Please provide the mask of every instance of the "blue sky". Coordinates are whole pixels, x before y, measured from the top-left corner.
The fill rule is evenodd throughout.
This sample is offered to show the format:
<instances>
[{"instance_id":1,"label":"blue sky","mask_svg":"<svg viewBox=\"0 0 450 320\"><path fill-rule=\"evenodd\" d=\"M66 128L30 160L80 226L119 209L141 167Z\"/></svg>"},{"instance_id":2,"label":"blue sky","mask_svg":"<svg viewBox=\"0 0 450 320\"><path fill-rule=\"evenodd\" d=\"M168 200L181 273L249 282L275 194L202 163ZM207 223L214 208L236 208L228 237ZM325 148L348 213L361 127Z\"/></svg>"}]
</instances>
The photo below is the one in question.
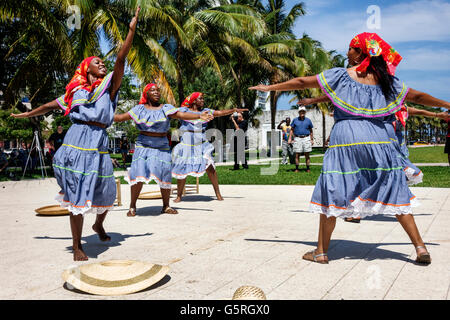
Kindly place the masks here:
<instances>
[{"instance_id":1,"label":"blue sky","mask_svg":"<svg viewBox=\"0 0 450 320\"><path fill-rule=\"evenodd\" d=\"M386 0L303 0L307 12L306 16L299 18L294 28L294 32L298 38L304 33L321 42L324 48L328 50L336 50L340 53L345 55L352 37L361 32L376 32L402 55L403 59L397 69L396 75L409 86L415 89L426 92L438 98L450 101L450 1L435 0L390 1ZM371 4L380 7L380 29L368 29L367 24L370 15L366 11ZM278 109L286 109L290 108L289 98L283 96L278 103ZM288 10L296 3L301 1L287 0Z\"/></svg>"}]
</instances>

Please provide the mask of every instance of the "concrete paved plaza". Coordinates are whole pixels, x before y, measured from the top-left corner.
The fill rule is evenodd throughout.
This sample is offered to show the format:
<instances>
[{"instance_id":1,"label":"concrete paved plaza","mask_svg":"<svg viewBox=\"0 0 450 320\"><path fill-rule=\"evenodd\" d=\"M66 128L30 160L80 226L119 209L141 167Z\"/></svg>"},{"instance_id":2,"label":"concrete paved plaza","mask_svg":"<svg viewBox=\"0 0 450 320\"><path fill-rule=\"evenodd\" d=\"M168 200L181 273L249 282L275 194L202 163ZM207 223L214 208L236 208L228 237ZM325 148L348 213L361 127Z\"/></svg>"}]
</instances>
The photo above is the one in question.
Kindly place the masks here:
<instances>
[{"instance_id":1,"label":"concrete paved plaza","mask_svg":"<svg viewBox=\"0 0 450 320\"><path fill-rule=\"evenodd\" d=\"M426 188L411 188L422 204L414 210L416 221L433 259L432 264L426 267L414 264L415 251L406 234L394 218L382 216L368 218L359 224L348 223L338 220L329 252L330 265L322 265L301 260L303 253L314 248L318 229L318 215L307 212L313 186L273 186L221 185L224 202L215 201L212 185L200 185L200 194L188 194L183 202L173 205L180 211L178 215L160 214L162 200L138 200L137 216L133 218L125 217L130 198L128 185L122 185L123 205L110 212L105 223L105 229L113 239L109 244L101 243L91 228L95 218L92 214L85 217L83 237L85 250L89 258L89 262L73 262L71 250L71 236L68 216L50 217L36 216L34 209L57 203L53 199L58 189L55 179L0 183L0 255L0 299L230 299L237 288L243 285L253 285L262 288L268 299L449 299L450 267L450 189ZM104 261L111 259L133 259L169 265L170 271L161 282L144 291L126 296L112 297L97 296L71 290L64 286L61 274L68 267L85 263ZM143 191L156 190L156 185L145 185Z\"/></svg>"}]
</instances>

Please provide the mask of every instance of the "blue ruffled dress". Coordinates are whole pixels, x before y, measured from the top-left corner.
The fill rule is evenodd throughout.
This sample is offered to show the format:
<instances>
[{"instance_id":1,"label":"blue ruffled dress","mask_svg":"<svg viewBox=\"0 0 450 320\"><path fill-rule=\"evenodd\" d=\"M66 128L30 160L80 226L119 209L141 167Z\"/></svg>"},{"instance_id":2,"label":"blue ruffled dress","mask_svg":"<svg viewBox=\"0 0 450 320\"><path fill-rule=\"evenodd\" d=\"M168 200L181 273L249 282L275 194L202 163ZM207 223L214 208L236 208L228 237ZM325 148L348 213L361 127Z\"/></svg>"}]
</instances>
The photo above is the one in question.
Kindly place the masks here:
<instances>
[{"instance_id":1,"label":"blue ruffled dress","mask_svg":"<svg viewBox=\"0 0 450 320\"><path fill-rule=\"evenodd\" d=\"M114 101L110 100L109 89L113 73L109 73L98 87L91 93L84 89L80 89L74 92L72 106L69 114L70 119L73 123L66 134L62 145L55 154L53 161L53 166L57 182L62 189L56 199L74 215L90 213L101 214L112 208L116 197L116 187L112 163L108 151L108 136L106 130L96 126L78 123L80 121L94 121L111 126L118 99L118 93ZM66 110L67 106L64 102L64 95L56 100L62 109Z\"/></svg>"},{"instance_id":2,"label":"blue ruffled dress","mask_svg":"<svg viewBox=\"0 0 450 320\"><path fill-rule=\"evenodd\" d=\"M215 167L212 155L215 147L206 139L206 129L208 122L199 119L197 120L181 120L181 125L179 129L182 133L180 141L172 150L172 177L179 179L184 179L188 176L200 177L204 174L207 168L211 165ZM192 111L186 107L181 107L178 111L199 114L206 111L212 115L214 111L210 109L206 108L199 112Z\"/></svg>"},{"instance_id":3,"label":"blue ruffled dress","mask_svg":"<svg viewBox=\"0 0 450 320\"><path fill-rule=\"evenodd\" d=\"M160 188L171 189L171 153L169 143L167 136L161 137L153 137L140 134L137 139L131 165L128 169L128 175L125 179L131 186L139 182L143 182L148 183L153 180L158 184ZM170 120L168 116L177 112L179 109L169 104L166 104L156 110L147 109L144 104L139 104L128 112L131 117L140 131L153 132L168 132L170 125Z\"/></svg>"},{"instance_id":4,"label":"blue ruffled dress","mask_svg":"<svg viewBox=\"0 0 450 320\"><path fill-rule=\"evenodd\" d=\"M362 218L377 214L397 215L411 213L411 208L417 204L415 197L408 188L401 160L398 156L398 152L385 125L385 121L400 108L409 90L407 86L398 79L394 77L395 98L387 101L379 85L364 85L351 78L346 69L342 68L334 68L325 71L317 76L319 84L335 106L334 116L335 124L330 136L329 148L324 155L322 171L314 190L310 205L310 211L325 214L326 216Z\"/></svg>"}]
</instances>

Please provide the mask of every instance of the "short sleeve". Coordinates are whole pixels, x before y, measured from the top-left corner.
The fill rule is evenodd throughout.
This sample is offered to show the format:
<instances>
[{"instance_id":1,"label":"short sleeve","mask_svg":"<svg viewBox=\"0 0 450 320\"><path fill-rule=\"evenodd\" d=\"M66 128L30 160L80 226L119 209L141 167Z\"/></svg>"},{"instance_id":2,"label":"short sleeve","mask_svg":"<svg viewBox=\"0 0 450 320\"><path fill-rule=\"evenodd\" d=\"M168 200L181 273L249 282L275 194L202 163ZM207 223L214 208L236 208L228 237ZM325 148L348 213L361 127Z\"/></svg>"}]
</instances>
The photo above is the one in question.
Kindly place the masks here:
<instances>
[{"instance_id":1,"label":"short sleeve","mask_svg":"<svg viewBox=\"0 0 450 320\"><path fill-rule=\"evenodd\" d=\"M295 128L296 124L296 118L293 120L292 121L290 126L291 128L291 130Z\"/></svg>"},{"instance_id":2,"label":"short sleeve","mask_svg":"<svg viewBox=\"0 0 450 320\"><path fill-rule=\"evenodd\" d=\"M169 104L165 104L163 107L163 111L166 116L168 116L178 112L179 110L180 112L179 108L174 107L174 106Z\"/></svg>"},{"instance_id":3,"label":"short sleeve","mask_svg":"<svg viewBox=\"0 0 450 320\"><path fill-rule=\"evenodd\" d=\"M65 94L56 99L56 101L58 105L62 110L66 111L67 107L67 105L64 101Z\"/></svg>"},{"instance_id":4,"label":"short sleeve","mask_svg":"<svg viewBox=\"0 0 450 320\"><path fill-rule=\"evenodd\" d=\"M409 90L407 86L396 77L393 78L394 96L387 98L384 94L380 85L371 85L363 84L355 80L350 76L345 68L332 68L317 75L318 83L322 90L329 98L334 106L338 108L349 116L369 118L378 118L385 117L398 111L403 103Z\"/></svg>"},{"instance_id":5,"label":"short sleeve","mask_svg":"<svg viewBox=\"0 0 450 320\"><path fill-rule=\"evenodd\" d=\"M139 115L144 105L140 104L138 105L137 105L130 110L129 109L128 113L133 120L136 124L139 124Z\"/></svg>"},{"instance_id":6,"label":"short sleeve","mask_svg":"<svg viewBox=\"0 0 450 320\"><path fill-rule=\"evenodd\" d=\"M310 128L314 128L312 121L309 119L308 118L309 122Z\"/></svg>"}]
</instances>

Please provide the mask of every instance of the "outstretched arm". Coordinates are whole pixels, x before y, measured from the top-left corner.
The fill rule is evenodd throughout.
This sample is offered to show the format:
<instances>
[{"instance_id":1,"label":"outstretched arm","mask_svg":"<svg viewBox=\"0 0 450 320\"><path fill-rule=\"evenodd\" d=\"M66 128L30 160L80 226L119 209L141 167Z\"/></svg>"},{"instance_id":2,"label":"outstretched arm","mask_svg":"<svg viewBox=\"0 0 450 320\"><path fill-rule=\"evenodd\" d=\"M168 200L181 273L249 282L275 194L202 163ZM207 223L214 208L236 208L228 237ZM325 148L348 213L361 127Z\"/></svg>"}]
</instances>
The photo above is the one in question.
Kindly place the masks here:
<instances>
[{"instance_id":1,"label":"outstretched arm","mask_svg":"<svg viewBox=\"0 0 450 320\"><path fill-rule=\"evenodd\" d=\"M306 98L298 101L297 104L298 105L303 105L303 106L320 103L327 102L331 101L328 96L324 95L323 96L315 98Z\"/></svg>"},{"instance_id":2,"label":"outstretched arm","mask_svg":"<svg viewBox=\"0 0 450 320\"><path fill-rule=\"evenodd\" d=\"M441 113L428 111L427 110L419 109L411 107L408 107L408 113L411 115L419 115L427 117L436 118L446 119L448 115L448 113L444 112L439 112Z\"/></svg>"},{"instance_id":3,"label":"outstretched arm","mask_svg":"<svg viewBox=\"0 0 450 320\"><path fill-rule=\"evenodd\" d=\"M42 115L48 113L48 112L59 108L59 106L56 100L47 103L31 111L18 114L15 114L11 113L10 116L14 118L27 118Z\"/></svg>"},{"instance_id":4,"label":"outstretched arm","mask_svg":"<svg viewBox=\"0 0 450 320\"><path fill-rule=\"evenodd\" d=\"M248 88L251 90L255 90L267 92L268 91L285 91L300 90L308 88L320 88L318 81L316 76L308 76L306 77L298 77L284 82L271 85L261 85L255 86Z\"/></svg>"},{"instance_id":5,"label":"outstretched arm","mask_svg":"<svg viewBox=\"0 0 450 320\"><path fill-rule=\"evenodd\" d=\"M168 116L171 117L169 118L184 120L196 120L200 119L206 121L210 121L214 119L214 117L207 111L205 111L200 114L191 113L187 112L181 112L179 111Z\"/></svg>"},{"instance_id":6,"label":"outstretched arm","mask_svg":"<svg viewBox=\"0 0 450 320\"><path fill-rule=\"evenodd\" d=\"M124 74L125 59L129 52L131 48L135 32L138 19L138 15L141 7L138 7L133 18L130 23L129 27L129 31L127 36L117 56L114 68L114 73L112 79L112 83L110 89L110 95L111 101L114 101L121 84L122 78Z\"/></svg>"},{"instance_id":7,"label":"outstretched arm","mask_svg":"<svg viewBox=\"0 0 450 320\"><path fill-rule=\"evenodd\" d=\"M114 122L122 122L127 121L132 119L129 113L127 111L126 113L120 114L115 114L114 117Z\"/></svg>"},{"instance_id":8,"label":"outstretched arm","mask_svg":"<svg viewBox=\"0 0 450 320\"><path fill-rule=\"evenodd\" d=\"M223 110L215 110L213 113L214 117L220 117L229 115L235 113L233 112L238 112L240 113L248 111L248 109L244 109L234 108L233 109Z\"/></svg>"},{"instance_id":9,"label":"outstretched arm","mask_svg":"<svg viewBox=\"0 0 450 320\"><path fill-rule=\"evenodd\" d=\"M438 99L426 93L415 90L411 88L408 93L406 97L406 101L410 102L427 106L438 107L449 109L450 109L450 103L443 100Z\"/></svg>"}]
</instances>

